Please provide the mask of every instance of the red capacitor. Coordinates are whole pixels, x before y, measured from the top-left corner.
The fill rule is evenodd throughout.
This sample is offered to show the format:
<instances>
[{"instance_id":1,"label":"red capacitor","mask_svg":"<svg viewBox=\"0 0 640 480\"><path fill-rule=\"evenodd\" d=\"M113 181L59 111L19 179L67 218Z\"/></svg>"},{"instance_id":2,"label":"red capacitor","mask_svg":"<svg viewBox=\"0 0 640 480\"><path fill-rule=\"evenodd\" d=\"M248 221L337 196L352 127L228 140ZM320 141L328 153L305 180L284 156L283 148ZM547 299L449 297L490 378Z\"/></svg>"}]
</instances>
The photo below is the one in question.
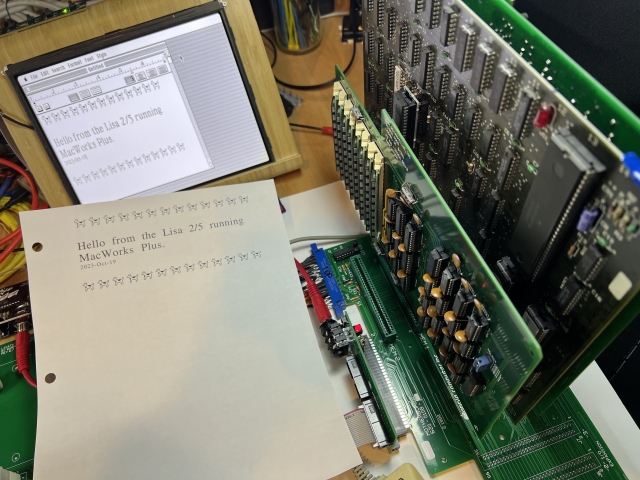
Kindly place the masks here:
<instances>
[{"instance_id":1,"label":"red capacitor","mask_svg":"<svg viewBox=\"0 0 640 480\"><path fill-rule=\"evenodd\" d=\"M533 121L533 125L538 128L542 128L548 126L551 122L553 118L555 112L555 108L551 104L543 103L540 107Z\"/></svg>"}]
</instances>

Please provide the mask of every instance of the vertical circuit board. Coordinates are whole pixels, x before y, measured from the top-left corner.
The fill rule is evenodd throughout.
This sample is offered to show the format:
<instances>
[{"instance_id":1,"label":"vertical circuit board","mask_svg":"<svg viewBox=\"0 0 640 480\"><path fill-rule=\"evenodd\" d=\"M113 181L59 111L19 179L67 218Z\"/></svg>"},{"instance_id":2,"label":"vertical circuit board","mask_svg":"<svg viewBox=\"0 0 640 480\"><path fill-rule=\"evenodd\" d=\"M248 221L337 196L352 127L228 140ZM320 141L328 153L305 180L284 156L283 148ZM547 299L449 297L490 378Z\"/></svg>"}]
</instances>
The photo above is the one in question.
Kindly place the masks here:
<instances>
[{"instance_id":1,"label":"vertical circuit board","mask_svg":"<svg viewBox=\"0 0 640 480\"><path fill-rule=\"evenodd\" d=\"M588 478L626 478L572 393L564 390L547 408L521 416L517 425L504 410L523 387L520 381L528 382L536 376L541 350L536 333L518 313L456 216L460 203L456 190L443 196L409 147L405 131L397 127L385 111L381 112L381 133L368 121L362 122L343 106L361 105L339 68L334 89L334 136L337 153L349 144L359 152L368 151L372 142L381 154L380 165L384 173L384 197L378 230L367 224L372 236L361 238L345 259L345 246L327 251L347 304L357 306L368 336L360 341L373 343L414 433L430 473L435 474L473 458L486 478L572 478L581 474ZM358 181L367 171L357 157L336 164L342 178L353 178L346 189L368 188ZM385 322L380 321L383 306ZM350 192L355 198L361 192ZM366 128L367 134L357 133Z\"/></svg>"},{"instance_id":2,"label":"vertical circuit board","mask_svg":"<svg viewBox=\"0 0 640 480\"><path fill-rule=\"evenodd\" d=\"M524 417L535 405L548 406L632 319L640 304L640 268L628 262L640 244L640 212L636 187L623 163L620 148L637 151L640 121L504 1L380 0L364 10L363 17L365 36L365 106L376 126L381 127L383 109L391 115L402 136L531 329L543 349L544 358L535 373L510 403L509 412L516 421ZM367 48L375 44L375 55Z\"/></svg>"}]
</instances>

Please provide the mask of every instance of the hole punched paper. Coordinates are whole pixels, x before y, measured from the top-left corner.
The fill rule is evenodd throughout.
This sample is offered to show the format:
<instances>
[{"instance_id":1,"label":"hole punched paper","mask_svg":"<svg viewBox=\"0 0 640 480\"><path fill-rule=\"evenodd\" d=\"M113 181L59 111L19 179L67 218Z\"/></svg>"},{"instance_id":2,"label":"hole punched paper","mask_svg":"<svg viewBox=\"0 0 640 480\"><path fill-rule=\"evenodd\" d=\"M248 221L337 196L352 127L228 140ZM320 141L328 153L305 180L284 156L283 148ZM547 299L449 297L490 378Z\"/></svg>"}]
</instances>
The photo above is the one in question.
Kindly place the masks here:
<instances>
[{"instance_id":1,"label":"hole punched paper","mask_svg":"<svg viewBox=\"0 0 640 480\"><path fill-rule=\"evenodd\" d=\"M165 479L327 479L362 463L337 403L310 324L272 180L118 201L30 212L21 215L32 302L38 377L38 417L34 480L112 480L116 478ZM43 379L52 372L56 380L49 384ZM40 252L31 246L40 242Z\"/></svg>"}]
</instances>

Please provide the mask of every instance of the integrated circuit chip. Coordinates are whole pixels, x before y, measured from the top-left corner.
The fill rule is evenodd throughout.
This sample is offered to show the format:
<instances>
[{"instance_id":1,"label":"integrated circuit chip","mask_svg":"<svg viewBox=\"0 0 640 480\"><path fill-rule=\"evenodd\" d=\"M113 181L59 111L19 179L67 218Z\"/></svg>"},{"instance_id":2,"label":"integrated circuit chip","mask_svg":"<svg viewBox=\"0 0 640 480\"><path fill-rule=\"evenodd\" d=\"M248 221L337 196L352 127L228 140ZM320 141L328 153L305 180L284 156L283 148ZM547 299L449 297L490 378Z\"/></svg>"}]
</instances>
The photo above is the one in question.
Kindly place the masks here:
<instances>
[{"instance_id":1,"label":"integrated circuit chip","mask_svg":"<svg viewBox=\"0 0 640 480\"><path fill-rule=\"evenodd\" d=\"M537 279L543 274L564 236L569 226L573 224L578 211L600 175L606 168L580 141L567 130L562 130L553 136L525 202L523 210L510 244L510 248L531 282Z\"/></svg>"}]
</instances>

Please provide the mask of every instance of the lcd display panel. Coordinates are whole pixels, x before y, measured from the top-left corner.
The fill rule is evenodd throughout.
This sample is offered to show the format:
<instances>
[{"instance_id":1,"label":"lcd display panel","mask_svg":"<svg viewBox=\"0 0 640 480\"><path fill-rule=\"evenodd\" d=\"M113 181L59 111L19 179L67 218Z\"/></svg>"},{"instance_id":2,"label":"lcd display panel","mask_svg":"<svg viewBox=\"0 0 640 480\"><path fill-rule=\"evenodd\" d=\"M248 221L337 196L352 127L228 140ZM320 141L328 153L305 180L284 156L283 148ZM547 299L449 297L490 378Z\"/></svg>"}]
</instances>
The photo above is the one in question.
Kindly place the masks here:
<instances>
[{"instance_id":1,"label":"lcd display panel","mask_svg":"<svg viewBox=\"0 0 640 480\"><path fill-rule=\"evenodd\" d=\"M144 24L103 40L101 48L91 41L9 67L9 73L51 158L73 199L83 204L178 191L269 162L272 155L226 21L221 10L200 10L194 20L192 15L175 16Z\"/></svg>"}]
</instances>

